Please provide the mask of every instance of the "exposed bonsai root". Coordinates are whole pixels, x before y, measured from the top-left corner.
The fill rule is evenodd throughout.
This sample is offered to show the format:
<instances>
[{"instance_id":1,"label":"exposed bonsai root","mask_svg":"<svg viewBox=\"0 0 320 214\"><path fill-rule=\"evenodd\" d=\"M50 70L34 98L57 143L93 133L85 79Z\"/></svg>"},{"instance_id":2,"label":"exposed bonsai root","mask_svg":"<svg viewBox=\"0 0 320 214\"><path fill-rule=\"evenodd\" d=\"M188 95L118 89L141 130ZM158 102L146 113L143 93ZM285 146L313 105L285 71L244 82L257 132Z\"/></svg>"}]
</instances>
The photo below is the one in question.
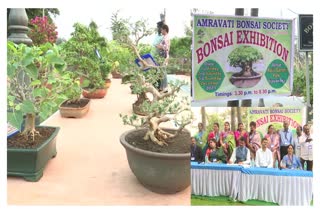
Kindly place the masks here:
<instances>
[{"instance_id":1,"label":"exposed bonsai root","mask_svg":"<svg viewBox=\"0 0 320 214\"><path fill-rule=\"evenodd\" d=\"M22 136L23 134L27 140L30 135L32 138L32 140L33 142L36 135L41 136L39 131L36 131L36 129L32 129L30 130L26 130L22 132Z\"/></svg>"}]
</instances>

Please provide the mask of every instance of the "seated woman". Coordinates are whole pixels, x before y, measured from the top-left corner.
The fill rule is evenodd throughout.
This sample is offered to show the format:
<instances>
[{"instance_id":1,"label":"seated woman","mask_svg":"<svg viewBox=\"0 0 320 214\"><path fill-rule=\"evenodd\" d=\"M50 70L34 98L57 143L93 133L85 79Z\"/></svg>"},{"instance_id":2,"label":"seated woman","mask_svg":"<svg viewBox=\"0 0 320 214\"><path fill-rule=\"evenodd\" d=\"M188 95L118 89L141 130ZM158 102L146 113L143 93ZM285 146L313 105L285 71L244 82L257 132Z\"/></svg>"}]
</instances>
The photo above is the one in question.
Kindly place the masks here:
<instances>
[{"instance_id":1,"label":"seated woman","mask_svg":"<svg viewBox=\"0 0 320 214\"><path fill-rule=\"evenodd\" d=\"M302 169L302 167L301 163L299 159L296 155L293 154L294 150L293 146L291 143L288 147L287 151L287 155L285 155L281 161L281 163L280 165L282 169Z\"/></svg>"},{"instance_id":2,"label":"seated woman","mask_svg":"<svg viewBox=\"0 0 320 214\"><path fill-rule=\"evenodd\" d=\"M222 147L218 148L217 147L217 143L215 139L211 139L210 141L209 139L209 146L207 150L206 151L205 158L205 162L208 163L214 163L212 162L221 163L226 163L226 156L224 152Z\"/></svg>"}]
</instances>

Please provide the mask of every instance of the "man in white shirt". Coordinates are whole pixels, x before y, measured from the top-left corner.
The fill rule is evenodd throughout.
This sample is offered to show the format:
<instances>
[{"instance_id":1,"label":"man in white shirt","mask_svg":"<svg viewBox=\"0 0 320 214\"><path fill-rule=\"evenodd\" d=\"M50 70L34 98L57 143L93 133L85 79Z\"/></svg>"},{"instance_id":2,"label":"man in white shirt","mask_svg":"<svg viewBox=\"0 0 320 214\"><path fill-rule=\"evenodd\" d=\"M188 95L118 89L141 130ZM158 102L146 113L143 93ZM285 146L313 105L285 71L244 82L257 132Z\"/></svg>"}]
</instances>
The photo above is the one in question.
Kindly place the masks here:
<instances>
[{"instance_id":1,"label":"man in white shirt","mask_svg":"<svg viewBox=\"0 0 320 214\"><path fill-rule=\"evenodd\" d=\"M273 164L272 152L267 148L268 141L267 138L263 138L261 142L261 146L263 146L257 150L256 154L256 158L255 163L256 167L271 168L272 168Z\"/></svg>"},{"instance_id":2,"label":"man in white shirt","mask_svg":"<svg viewBox=\"0 0 320 214\"><path fill-rule=\"evenodd\" d=\"M299 143L299 137L302 136L302 128L301 126L297 126L296 131L296 135L293 141L294 143L295 148L294 151L296 156L300 159L301 147L301 145Z\"/></svg>"},{"instance_id":3,"label":"man in white shirt","mask_svg":"<svg viewBox=\"0 0 320 214\"><path fill-rule=\"evenodd\" d=\"M308 171L312 171L313 167L313 139L310 133L310 128L306 123L303 128L304 133L299 137L299 144L301 145L301 149L300 158L301 164L303 167L306 161L307 164L307 169Z\"/></svg>"}]
</instances>

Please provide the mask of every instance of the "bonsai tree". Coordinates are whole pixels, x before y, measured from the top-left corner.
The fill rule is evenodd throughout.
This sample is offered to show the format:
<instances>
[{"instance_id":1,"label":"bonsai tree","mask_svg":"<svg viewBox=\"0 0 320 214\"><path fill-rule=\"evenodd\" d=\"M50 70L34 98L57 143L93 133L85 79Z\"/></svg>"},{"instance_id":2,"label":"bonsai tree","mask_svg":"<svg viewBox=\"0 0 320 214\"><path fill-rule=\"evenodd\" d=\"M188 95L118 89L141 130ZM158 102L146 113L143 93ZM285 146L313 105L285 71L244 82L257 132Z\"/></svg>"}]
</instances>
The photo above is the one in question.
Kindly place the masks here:
<instances>
[{"instance_id":1,"label":"bonsai tree","mask_svg":"<svg viewBox=\"0 0 320 214\"><path fill-rule=\"evenodd\" d=\"M60 79L60 72L65 68L65 63L61 57L57 46L49 43L44 44L38 47L37 46L29 47L23 44L16 45L8 40L7 47L7 89L8 121L14 126L20 129L23 122L23 118L25 117L25 124L21 134L26 137L31 136L33 140L38 133L35 128L35 117L37 113L42 119L45 119L57 110L59 104L66 98L62 92L64 89L61 84Z\"/></svg>"},{"instance_id":2,"label":"bonsai tree","mask_svg":"<svg viewBox=\"0 0 320 214\"><path fill-rule=\"evenodd\" d=\"M263 59L263 55L256 49L250 46L241 46L230 52L232 53L228 56L228 60L231 66L236 67L241 67L242 70L238 73L233 75L233 76L240 77L246 77L257 76L258 74L259 73L253 71L252 66L253 62L255 62L261 59Z\"/></svg>"},{"instance_id":3,"label":"bonsai tree","mask_svg":"<svg viewBox=\"0 0 320 214\"><path fill-rule=\"evenodd\" d=\"M140 117L135 114L130 115L121 115L124 124L133 126L136 128L140 128L147 127L148 130L144 136L144 140L149 140L161 146L168 145L168 143L182 131L184 127L190 123L192 117L190 107L190 102L187 96L178 98L177 93L180 91L181 87L187 84L186 82L178 81L173 84L169 82L171 90L167 93L161 93L156 89L152 83L156 80L157 76L154 76L153 80L148 80L140 71L131 77L130 82L133 86L133 90L143 92L142 94L146 95L147 93L151 93L153 100L144 100L142 104L142 108L146 115L145 117ZM179 127L174 133L165 132L159 124L174 120L174 124ZM162 69L160 68L152 68L155 69Z\"/></svg>"},{"instance_id":4,"label":"bonsai tree","mask_svg":"<svg viewBox=\"0 0 320 214\"><path fill-rule=\"evenodd\" d=\"M104 88L105 83L104 83L102 75L107 76L108 70L101 64L103 64L98 55L96 51L106 48L106 42L104 38L100 36L97 30L97 25L93 22L91 22L88 27L79 23L74 23L74 32L71 34L72 36L67 42L63 44L63 49L65 52L65 59L67 63L70 70L78 74L79 76L84 78L82 86L89 89L93 91L96 89Z\"/></svg>"}]
</instances>

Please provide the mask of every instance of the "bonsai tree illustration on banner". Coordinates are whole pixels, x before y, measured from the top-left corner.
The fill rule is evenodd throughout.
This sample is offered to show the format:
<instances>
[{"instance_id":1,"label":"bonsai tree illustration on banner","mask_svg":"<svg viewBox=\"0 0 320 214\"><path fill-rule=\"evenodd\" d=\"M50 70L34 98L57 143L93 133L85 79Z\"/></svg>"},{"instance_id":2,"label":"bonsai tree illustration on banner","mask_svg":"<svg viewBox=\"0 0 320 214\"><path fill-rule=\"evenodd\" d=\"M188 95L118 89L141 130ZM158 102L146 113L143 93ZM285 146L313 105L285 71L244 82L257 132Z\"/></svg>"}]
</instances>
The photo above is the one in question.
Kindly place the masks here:
<instances>
[{"instance_id":1,"label":"bonsai tree illustration on banner","mask_svg":"<svg viewBox=\"0 0 320 214\"><path fill-rule=\"evenodd\" d=\"M253 70L253 63L258 61L259 60L263 59L263 55L256 49L250 46L240 46L232 51L228 57L228 61L232 67L240 67L241 71L237 73L234 73L230 78L230 82L235 86L239 88L250 88L254 86L261 80L262 74Z\"/></svg>"}]
</instances>

